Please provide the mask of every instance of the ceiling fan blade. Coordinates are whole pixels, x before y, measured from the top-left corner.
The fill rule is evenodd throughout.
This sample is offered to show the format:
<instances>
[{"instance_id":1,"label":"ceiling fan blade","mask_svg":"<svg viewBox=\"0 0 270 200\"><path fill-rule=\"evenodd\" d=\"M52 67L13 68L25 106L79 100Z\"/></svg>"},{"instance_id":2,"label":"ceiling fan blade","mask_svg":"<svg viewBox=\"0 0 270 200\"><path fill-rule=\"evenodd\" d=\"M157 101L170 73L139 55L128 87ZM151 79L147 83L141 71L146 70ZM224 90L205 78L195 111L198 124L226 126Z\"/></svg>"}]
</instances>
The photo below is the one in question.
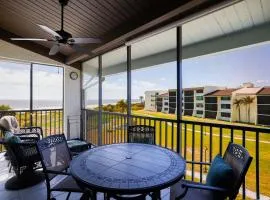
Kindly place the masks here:
<instances>
[{"instance_id":1,"label":"ceiling fan blade","mask_svg":"<svg viewBox=\"0 0 270 200\"><path fill-rule=\"evenodd\" d=\"M101 43L101 40L97 38L69 38L68 41L69 43L74 44L81 44L96 43Z\"/></svg>"},{"instance_id":2,"label":"ceiling fan blade","mask_svg":"<svg viewBox=\"0 0 270 200\"><path fill-rule=\"evenodd\" d=\"M56 43L58 44L54 44L51 48L49 54L50 55L54 55L58 53L60 49L60 44Z\"/></svg>"},{"instance_id":3,"label":"ceiling fan blade","mask_svg":"<svg viewBox=\"0 0 270 200\"><path fill-rule=\"evenodd\" d=\"M37 24L39 25L38 26L48 33L52 35L56 38L58 39L62 39L62 36L58 34L58 33L46 26L42 25Z\"/></svg>"},{"instance_id":4,"label":"ceiling fan blade","mask_svg":"<svg viewBox=\"0 0 270 200\"><path fill-rule=\"evenodd\" d=\"M53 40L45 39L35 38L10 38L11 40L16 41L55 41Z\"/></svg>"}]
</instances>

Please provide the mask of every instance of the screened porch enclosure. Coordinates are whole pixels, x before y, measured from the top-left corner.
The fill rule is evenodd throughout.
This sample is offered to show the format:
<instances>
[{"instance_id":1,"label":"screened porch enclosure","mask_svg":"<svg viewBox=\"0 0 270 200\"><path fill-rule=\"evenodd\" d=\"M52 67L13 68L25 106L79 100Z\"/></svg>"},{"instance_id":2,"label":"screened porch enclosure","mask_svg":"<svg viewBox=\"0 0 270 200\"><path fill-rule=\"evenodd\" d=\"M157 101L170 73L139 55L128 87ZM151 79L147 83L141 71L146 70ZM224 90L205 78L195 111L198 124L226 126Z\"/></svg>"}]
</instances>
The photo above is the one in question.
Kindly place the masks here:
<instances>
[{"instance_id":1,"label":"screened porch enclosure","mask_svg":"<svg viewBox=\"0 0 270 200\"><path fill-rule=\"evenodd\" d=\"M82 136L98 145L129 142L128 125L149 125L155 127L155 144L174 150L184 157L187 163L186 179L205 183L206 176L213 158L218 154L223 154L229 142L234 142L247 148L253 156L253 161L240 191L239 198L264 199L269 197L267 189L267 180L263 176L270 176L266 166L267 159L262 155L268 147L268 135L270 131L268 127L246 125L228 122L232 114L227 112L228 103L218 109L216 98L213 102L210 97L203 101L203 95L215 91L205 87L196 93L185 91L183 80L193 77L185 77L185 66L190 66L186 63L200 62L200 58L231 54L250 48L268 45L266 33L269 28L269 22L260 16L259 11L250 7L255 2L245 1L227 7L219 9L201 17L181 22L179 26L169 27L126 43L126 45L95 57L82 63ZM168 115L151 114L151 112L138 112L134 110L134 106L138 102L137 87L138 74L145 77L144 81L151 81L152 76L157 79L162 78L154 73L158 71L160 67L170 71L169 77L164 74L166 80L170 80L174 83L167 88L168 96ZM111 98L126 101L126 106L124 110L113 111L110 106L116 105L117 101L107 101ZM153 108L159 113L163 112L160 101L161 96L153 98ZM166 89L162 88L148 88L148 85L140 85L143 91L151 90L165 95ZM118 76L124 83L120 95L111 94L116 91ZM237 13L238 17L229 14L236 8L244 12ZM222 120L218 121L204 120L204 118L216 120L218 112ZM219 85L215 90L221 90L225 89L227 85ZM252 37L251 34L260 33L261 37ZM248 9L252 10L248 16L244 14ZM110 84L112 92L107 88ZM228 20L223 20L225 15ZM244 18L246 23L242 23ZM225 97L223 101L228 101ZM253 21L249 19L257 19ZM207 27L211 27L210 31ZM223 109L221 113L219 109Z\"/></svg>"}]
</instances>

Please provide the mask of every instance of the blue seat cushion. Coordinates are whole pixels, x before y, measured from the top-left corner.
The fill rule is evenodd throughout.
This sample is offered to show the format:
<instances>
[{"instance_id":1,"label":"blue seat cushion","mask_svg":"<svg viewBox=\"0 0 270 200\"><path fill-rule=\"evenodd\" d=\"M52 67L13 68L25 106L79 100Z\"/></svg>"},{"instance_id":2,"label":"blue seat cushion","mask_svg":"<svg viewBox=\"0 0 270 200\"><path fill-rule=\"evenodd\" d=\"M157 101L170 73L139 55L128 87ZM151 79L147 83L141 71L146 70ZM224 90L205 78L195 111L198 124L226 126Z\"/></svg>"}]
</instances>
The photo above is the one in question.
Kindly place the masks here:
<instances>
[{"instance_id":1,"label":"blue seat cushion","mask_svg":"<svg viewBox=\"0 0 270 200\"><path fill-rule=\"evenodd\" d=\"M234 182L234 174L233 170L230 165L225 162L223 158L219 155L217 155L214 159L210 167L206 180L206 184L210 186L212 186L224 188L230 190ZM221 199L225 198L220 194L216 194L217 198Z\"/></svg>"},{"instance_id":2,"label":"blue seat cushion","mask_svg":"<svg viewBox=\"0 0 270 200\"><path fill-rule=\"evenodd\" d=\"M11 132L5 132L5 138L6 142L11 143L21 143L21 139L17 136L15 135Z\"/></svg>"},{"instance_id":3,"label":"blue seat cushion","mask_svg":"<svg viewBox=\"0 0 270 200\"><path fill-rule=\"evenodd\" d=\"M76 152L78 153L86 150L90 148L91 146L85 141L77 139L70 139L72 140L68 140L67 143L69 148L71 152Z\"/></svg>"}]
</instances>

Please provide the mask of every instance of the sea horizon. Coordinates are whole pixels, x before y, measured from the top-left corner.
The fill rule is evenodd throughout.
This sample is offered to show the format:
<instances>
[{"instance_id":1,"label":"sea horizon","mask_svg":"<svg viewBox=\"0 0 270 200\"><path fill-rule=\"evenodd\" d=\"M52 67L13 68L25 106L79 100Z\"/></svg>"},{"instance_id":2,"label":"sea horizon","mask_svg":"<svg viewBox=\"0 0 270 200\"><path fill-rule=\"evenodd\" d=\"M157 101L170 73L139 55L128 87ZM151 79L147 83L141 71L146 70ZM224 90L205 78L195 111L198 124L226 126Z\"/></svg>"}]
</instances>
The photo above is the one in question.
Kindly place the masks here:
<instances>
[{"instance_id":1,"label":"sea horizon","mask_svg":"<svg viewBox=\"0 0 270 200\"><path fill-rule=\"evenodd\" d=\"M30 108L30 100L26 100L22 99L21 100L15 99L0 99L0 105L9 105L11 108L11 110L29 110ZM33 100L33 109L59 109L63 108L63 102L59 100ZM92 108L98 106L98 100L87 100L86 105L86 107ZM116 104L120 99L103 99L103 105L114 104ZM138 103L141 101L138 99L132 99L132 103Z\"/></svg>"}]
</instances>

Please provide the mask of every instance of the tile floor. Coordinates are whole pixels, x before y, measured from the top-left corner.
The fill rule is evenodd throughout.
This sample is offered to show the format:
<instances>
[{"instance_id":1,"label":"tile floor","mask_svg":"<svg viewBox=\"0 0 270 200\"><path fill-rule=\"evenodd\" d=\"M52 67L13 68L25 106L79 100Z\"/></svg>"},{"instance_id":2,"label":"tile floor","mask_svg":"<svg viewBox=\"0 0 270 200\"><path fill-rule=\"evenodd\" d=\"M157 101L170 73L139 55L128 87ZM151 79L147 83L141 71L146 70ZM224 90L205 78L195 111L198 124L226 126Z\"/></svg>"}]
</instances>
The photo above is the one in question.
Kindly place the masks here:
<instances>
[{"instance_id":1,"label":"tile floor","mask_svg":"<svg viewBox=\"0 0 270 200\"><path fill-rule=\"evenodd\" d=\"M8 164L8 163L5 158L3 153L1 153L0 156L0 200L46 200L47 197L46 192L46 187L45 182L42 182L37 185L25 189L14 191L9 191L5 189L5 184L6 180L7 180L15 174L13 173L9 173ZM54 197L58 200L62 200L66 199L67 193L59 192L53 192L53 197ZM169 200L169 189L165 189L161 191L162 200ZM72 200L76 200L80 199L81 194L77 193L72 193L69 199ZM98 200L104 199L103 198L103 194L99 193L98 194ZM148 200L151 197L147 197Z\"/></svg>"}]
</instances>

